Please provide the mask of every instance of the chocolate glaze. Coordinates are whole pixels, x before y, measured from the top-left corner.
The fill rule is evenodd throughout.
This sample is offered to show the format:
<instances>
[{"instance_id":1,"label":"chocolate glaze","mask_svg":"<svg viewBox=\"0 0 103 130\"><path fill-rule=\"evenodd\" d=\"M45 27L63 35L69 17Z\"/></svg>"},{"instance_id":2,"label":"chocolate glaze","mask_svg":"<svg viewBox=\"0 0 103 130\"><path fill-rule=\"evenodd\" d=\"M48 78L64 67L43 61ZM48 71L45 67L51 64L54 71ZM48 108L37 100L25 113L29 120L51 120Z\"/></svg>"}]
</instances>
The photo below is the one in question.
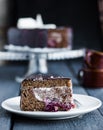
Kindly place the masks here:
<instances>
[{"instance_id":1,"label":"chocolate glaze","mask_svg":"<svg viewBox=\"0 0 103 130\"><path fill-rule=\"evenodd\" d=\"M30 75L23 80L33 80L31 81L39 80L43 80L54 79L60 78L64 79L62 78L67 79L71 79L69 78L57 75L47 74L32 74Z\"/></svg>"}]
</instances>

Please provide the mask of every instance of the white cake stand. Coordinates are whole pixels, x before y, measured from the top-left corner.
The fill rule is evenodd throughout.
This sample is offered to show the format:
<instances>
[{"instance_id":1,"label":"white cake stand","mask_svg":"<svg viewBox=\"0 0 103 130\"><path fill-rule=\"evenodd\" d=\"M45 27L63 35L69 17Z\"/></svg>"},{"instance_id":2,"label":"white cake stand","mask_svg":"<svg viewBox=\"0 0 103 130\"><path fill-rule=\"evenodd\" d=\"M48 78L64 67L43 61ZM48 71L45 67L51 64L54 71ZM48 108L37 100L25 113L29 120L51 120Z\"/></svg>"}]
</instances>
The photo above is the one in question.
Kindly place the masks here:
<instances>
[{"instance_id":1,"label":"white cake stand","mask_svg":"<svg viewBox=\"0 0 103 130\"><path fill-rule=\"evenodd\" d=\"M71 59L76 58L83 57L85 53L85 49L84 48L76 50L72 50L69 48L53 49L55 48L32 48L25 46L24 47L11 45L6 45L4 48L10 52L21 54L23 55L20 57L18 57L18 61L19 59L21 60L26 59L24 60L29 60L28 67L27 71L23 77L18 77L17 75L16 80L17 82L21 82L25 77L33 73L41 73L45 74L48 73L48 69L47 60L58 60ZM23 58L24 57L26 58ZM12 59L13 61L13 58ZM15 61L15 58L14 59Z\"/></svg>"}]
</instances>

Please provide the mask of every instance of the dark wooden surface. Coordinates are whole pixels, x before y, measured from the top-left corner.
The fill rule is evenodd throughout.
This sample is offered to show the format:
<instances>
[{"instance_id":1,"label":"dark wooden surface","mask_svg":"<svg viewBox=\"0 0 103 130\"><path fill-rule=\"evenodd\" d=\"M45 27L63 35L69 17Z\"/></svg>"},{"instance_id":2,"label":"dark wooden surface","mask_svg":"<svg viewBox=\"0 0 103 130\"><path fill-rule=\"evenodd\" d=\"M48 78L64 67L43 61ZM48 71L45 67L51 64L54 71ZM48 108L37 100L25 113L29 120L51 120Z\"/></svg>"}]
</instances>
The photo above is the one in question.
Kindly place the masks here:
<instances>
[{"instance_id":1,"label":"dark wooden surface","mask_svg":"<svg viewBox=\"0 0 103 130\"><path fill-rule=\"evenodd\" d=\"M103 130L103 107L102 105L99 109L84 115L83 117L69 119L57 120L39 120L31 118L25 117L18 115L10 113L2 109L0 105L0 129L1 130L49 130L47 129L52 130ZM81 94L89 95L94 96L102 100L103 102L103 90L102 88L94 89L89 88L85 88L82 86L81 86L77 76L78 74L79 69L82 67L83 59L81 58L77 59L62 61L49 61L48 63L49 73L59 74L59 75L71 77L73 82L73 89L74 93ZM15 81L15 77L18 75L24 75L27 68L28 67L24 65L20 65L10 64L11 65L0 66L0 103L1 105L1 102L8 98L18 96L20 92L20 84Z\"/></svg>"}]
</instances>

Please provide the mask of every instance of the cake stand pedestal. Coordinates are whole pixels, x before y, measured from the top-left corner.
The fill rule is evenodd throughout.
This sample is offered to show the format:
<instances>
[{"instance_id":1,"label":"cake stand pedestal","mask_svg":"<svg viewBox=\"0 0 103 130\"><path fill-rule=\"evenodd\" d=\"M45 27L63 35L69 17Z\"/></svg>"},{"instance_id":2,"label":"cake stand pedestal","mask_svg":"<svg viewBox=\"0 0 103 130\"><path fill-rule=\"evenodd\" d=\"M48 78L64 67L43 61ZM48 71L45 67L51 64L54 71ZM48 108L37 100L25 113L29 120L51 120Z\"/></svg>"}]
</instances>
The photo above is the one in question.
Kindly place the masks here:
<instances>
[{"instance_id":1,"label":"cake stand pedestal","mask_svg":"<svg viewBox=\"0 0 103 130\"><path fill-rule=\"evenodd\" d=\"M17 75L16 80L17 82L21 82L23 79L29 75L33 74L34 73L41 73L45 74L48 73L47 60L44 56L43 58L42 55L38 54L34 55L36 54L30 54L29 57L28 68L26 74L22 77L18 77Z\"/></svg>"}]
</instances>

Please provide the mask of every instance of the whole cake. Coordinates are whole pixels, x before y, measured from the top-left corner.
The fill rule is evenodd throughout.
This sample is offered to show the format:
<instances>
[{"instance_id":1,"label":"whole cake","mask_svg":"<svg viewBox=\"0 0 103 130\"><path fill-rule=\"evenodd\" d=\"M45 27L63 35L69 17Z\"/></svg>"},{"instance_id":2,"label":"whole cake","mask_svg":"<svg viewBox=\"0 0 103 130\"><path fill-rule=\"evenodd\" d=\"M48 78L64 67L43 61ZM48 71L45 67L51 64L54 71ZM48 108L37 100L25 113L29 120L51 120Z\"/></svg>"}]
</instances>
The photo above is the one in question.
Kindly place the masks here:
<instances>
[{"instance_id":1,"label":"whole cake","mask_svg":"<svg viewBox=\"0 0 103 130\"><path fill-rule=\"evenodd\" d=\"M67 111L75 107L73 100L72 89L72 82L70 78L58 77L50 75L40 75L42 74L36 75L33 74L23 80L21 84L21 93L20 106L21 110L28 111L62 111Z\"/></svg>"},{"instance_id":2,"label":"whole cake","mask_svg":"<svg viewBox=\"0 0 103 130\"><path fill-rule=\"evenodd\" d=\"M72 47L72 30L71 28L67 28L61 27L63 28L49 29L26 29L10 28L8 31L8 44L11 44L17 46L28 46L34 48L38 48L38 47L42 48L46 47L51 48L67 48L71 49Z\"/></svg>"}]
</instances>

